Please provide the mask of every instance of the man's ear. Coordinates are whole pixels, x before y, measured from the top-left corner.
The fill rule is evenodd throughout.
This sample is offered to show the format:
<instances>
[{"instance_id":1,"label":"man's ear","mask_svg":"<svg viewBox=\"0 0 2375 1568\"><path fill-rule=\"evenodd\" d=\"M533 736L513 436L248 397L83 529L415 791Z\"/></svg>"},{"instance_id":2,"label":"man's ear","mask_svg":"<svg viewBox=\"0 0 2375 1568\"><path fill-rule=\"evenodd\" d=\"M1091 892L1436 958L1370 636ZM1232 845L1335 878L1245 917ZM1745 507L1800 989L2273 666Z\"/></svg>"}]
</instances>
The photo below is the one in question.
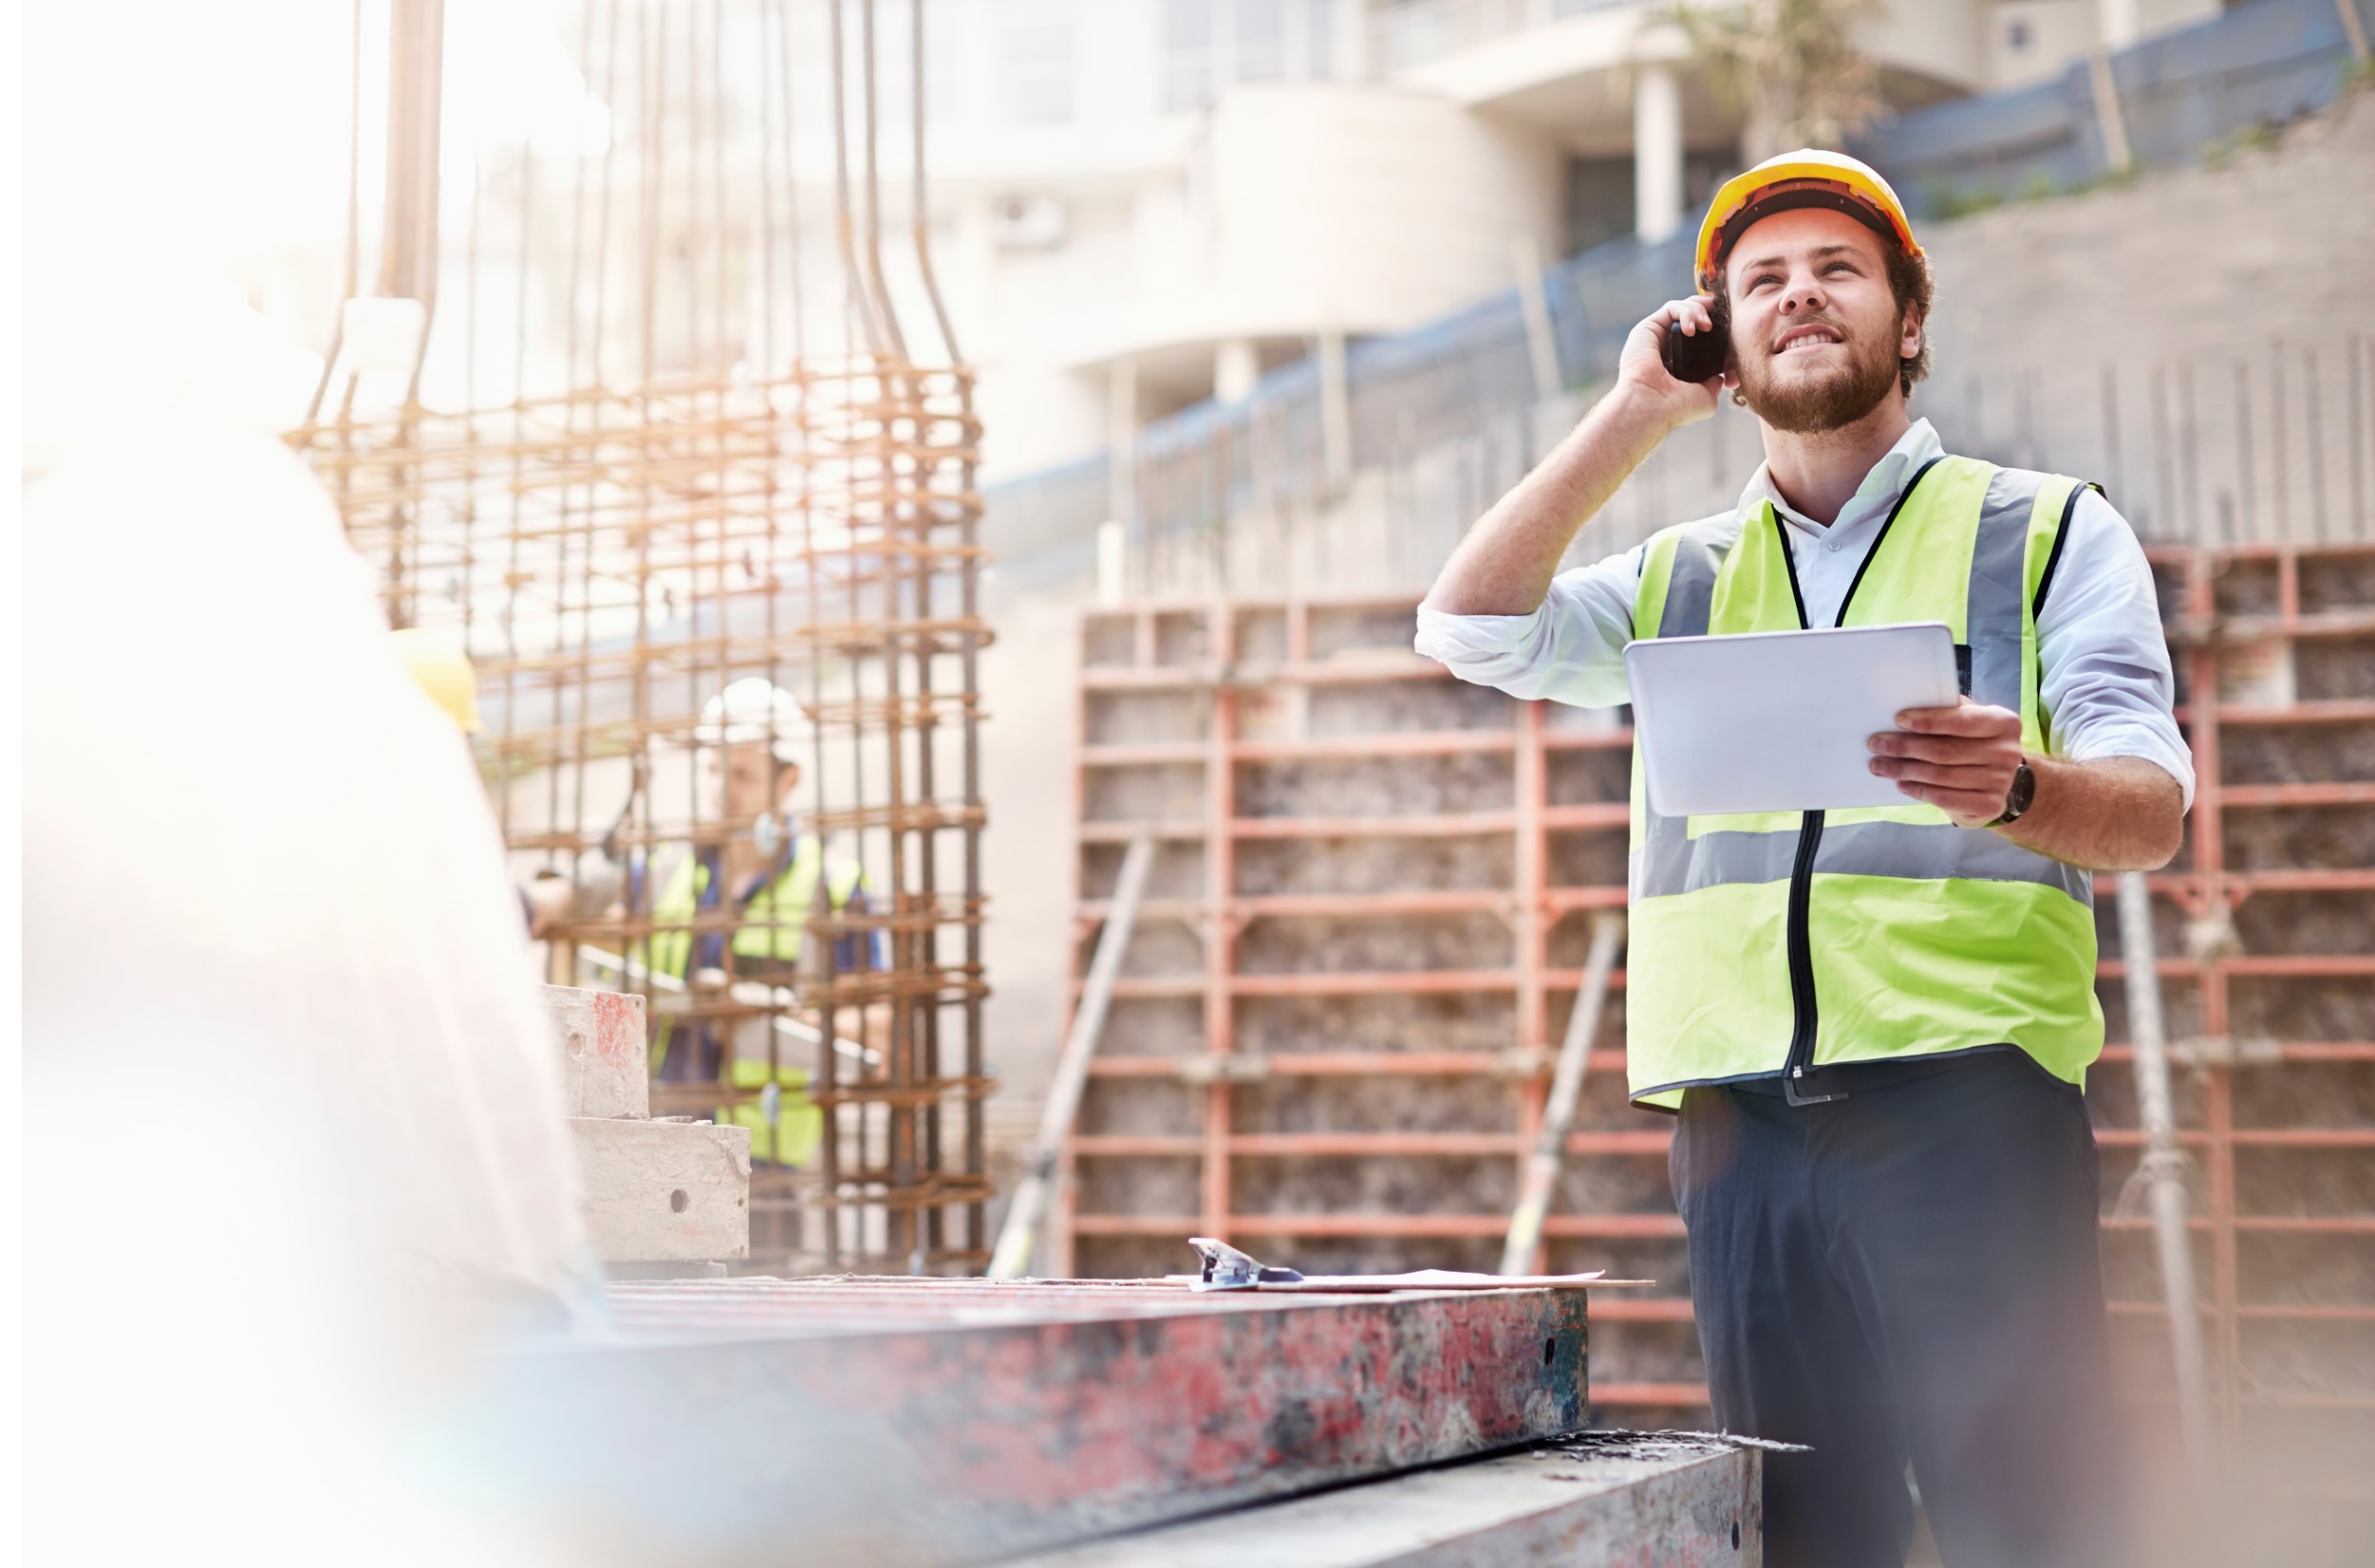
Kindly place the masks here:
<instances>
[{"instance_id":1,"label":"man's ear","mask_svg":"<svg viewBox=\"0 0 2375 1568\"><path fill-rule=\"evenodd\" d=\"M787 808L801 780L801 769L797 763L784 762L778 764L776 778L776 799L778 810Z\"/></svg>"},{"instance_id":2,"label":"man's ear","mask_svg":"<svg viewBox=\"0 0 2375 1568\"><path fill-rule=\"evenodd\" d=\"M1899 359L1912 359L1917 357L1922 347L1926 327L1921 307L1915 305L1906 308L1900 327Z\"/></svg>"}]
</instances>

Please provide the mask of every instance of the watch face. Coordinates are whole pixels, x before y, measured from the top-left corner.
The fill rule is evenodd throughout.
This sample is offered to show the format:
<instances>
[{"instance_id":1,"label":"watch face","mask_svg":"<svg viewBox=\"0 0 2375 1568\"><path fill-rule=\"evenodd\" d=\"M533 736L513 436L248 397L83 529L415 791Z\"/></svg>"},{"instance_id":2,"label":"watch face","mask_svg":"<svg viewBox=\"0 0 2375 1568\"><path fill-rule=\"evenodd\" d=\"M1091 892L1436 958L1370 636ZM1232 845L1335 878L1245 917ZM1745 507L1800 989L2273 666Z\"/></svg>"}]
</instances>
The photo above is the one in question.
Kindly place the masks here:
<instances>
[{"instance_id":1,"label":"watch face","mask_svg":"<svg viewBox=\"0 0 2375 1568\"><path fill-rule=\"evenodd\" d=\"M2006 812L2008 816L2017 816L2028 810L2033 797L2035 779L2033 772L2024 761L2017 769L2008 795Z\"/></svg>"}]
</instances>

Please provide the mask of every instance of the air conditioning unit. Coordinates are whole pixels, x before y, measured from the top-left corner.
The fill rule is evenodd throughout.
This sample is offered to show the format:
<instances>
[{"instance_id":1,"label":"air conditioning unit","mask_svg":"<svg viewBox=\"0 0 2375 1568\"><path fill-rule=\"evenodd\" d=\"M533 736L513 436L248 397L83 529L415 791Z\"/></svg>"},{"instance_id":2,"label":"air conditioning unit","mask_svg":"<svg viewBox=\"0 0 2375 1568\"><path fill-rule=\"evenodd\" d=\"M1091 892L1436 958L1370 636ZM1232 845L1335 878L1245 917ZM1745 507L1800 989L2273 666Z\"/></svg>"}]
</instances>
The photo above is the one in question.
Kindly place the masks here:
<instances>
[{"instance_id":1,"label":"air conditioning unit","mask_svg":"<svg viewBox=\"0 0 2375 1568\"><path fill-rule=\"evenodd\" d=\"M1044 250L1062 244L1066 235L1067 215L1063 203L1056 197L1043 195L1000 196L993 205L992 227L996 246L1005 250Z\"/></svg>"}]
</instances>

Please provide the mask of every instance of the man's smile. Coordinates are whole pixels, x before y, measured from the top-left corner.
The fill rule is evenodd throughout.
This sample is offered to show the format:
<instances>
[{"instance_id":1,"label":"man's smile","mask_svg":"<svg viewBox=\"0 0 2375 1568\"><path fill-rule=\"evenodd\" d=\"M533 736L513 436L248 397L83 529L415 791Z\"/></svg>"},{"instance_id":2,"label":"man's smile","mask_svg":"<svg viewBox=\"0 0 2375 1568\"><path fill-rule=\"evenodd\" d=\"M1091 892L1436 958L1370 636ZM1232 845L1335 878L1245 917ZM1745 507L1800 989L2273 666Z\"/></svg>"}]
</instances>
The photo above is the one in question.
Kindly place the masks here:
<instances>
[{"instance_id":1,"label":"man's smile","mask_svg":"<svg viewBox=\"0 0 2375 1568\"><path fill-rule=\"evenodd\" d=\"M1783 333L1775 342L1772 353L1777 356L1827 344L1834 345L1843 343L1842 335L1834 327L1825 323L1810 322L1790 328Z\"/></svg>"}]
</instances>

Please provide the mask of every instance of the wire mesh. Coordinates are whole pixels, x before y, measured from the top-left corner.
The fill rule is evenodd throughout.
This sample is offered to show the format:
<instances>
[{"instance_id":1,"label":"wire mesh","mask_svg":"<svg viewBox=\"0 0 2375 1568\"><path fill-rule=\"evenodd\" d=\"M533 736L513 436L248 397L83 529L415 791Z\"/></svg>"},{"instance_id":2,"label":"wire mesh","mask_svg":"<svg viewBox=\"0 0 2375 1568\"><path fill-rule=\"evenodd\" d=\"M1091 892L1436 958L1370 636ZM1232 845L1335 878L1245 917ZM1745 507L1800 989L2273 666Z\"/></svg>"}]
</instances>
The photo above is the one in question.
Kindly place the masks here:
<instances>
[{"instance_id":1,"label":"wire mesh","mask_svg":"<svg viewBox=\"0 0 2375 1568\"><path fill-rule=\"evenodd\" d=\"M391 625L445 634L474 663L483 727L472 742L553 980L643 992L653 1022L654 1113L738 1119L754 1130L752 1267L924 1273L986 1260L982 1099L991 1086L982 1036L979 651L978 422L917 223L912 258L937 331L905 332L884 280L873 0L830 0L823 40L781 0L587 0L560 35L587 94L576 135L475 158L467 207L448 192L442 311L418 349L404 394L372 402L374 366L336 353L313 417L290 438L336 497L353 545L374 565ZM821 75L799 53L822 45L832 63L831 240L804 234L798 205L821 160L793 141L792 84ZM435 144L435 75L423 90L393 91L387 152ZM923 93L911 90L912 205L923 214ZM396 0L391 27L420 30L437 0ZM922 6L901 18L920 82ZM921 363L909 338L937 338L942 359ZM433 306L435 279L407 291Z\"/></svg>"}]
</instances>

